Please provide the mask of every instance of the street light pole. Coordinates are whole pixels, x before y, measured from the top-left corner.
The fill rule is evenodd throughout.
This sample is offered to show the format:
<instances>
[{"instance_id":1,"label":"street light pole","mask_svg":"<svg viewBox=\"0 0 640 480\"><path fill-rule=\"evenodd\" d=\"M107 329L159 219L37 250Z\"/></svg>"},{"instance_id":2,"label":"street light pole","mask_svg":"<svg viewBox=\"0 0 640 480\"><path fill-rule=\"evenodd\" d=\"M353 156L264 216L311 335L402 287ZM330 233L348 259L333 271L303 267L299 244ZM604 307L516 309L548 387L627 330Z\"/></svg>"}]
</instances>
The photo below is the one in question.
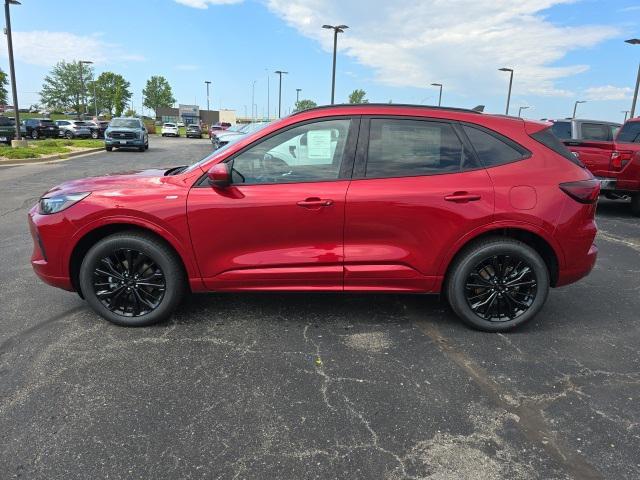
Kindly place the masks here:
<instances>
[{"instance_id":1,"label":"street light pole","mask_svg":"<svg viewBox=\"0 0 640 480\"><path fill-rule=\"evenodd\" d=\"M634 118L637 101L638 93L640 85L640 64L639 64L633 99L629 118ZM624 41L627 43L634 45L640 44L640 39L636 38Z\"/></svg>"},{"instance_id":2,"label":"street light pole","mask_svg":"<svg viewBox=\"0 0 640 480\"><path fill-rule=\"evenodd\" d=\"M510 114L509 113L509 107L512 88L512 85L514 70L510 68L509 68L504 67L499 69L499 71L508 72L510 72L510 77L506 107L506 115Z\"/></svg>"},{"instance_id":3,"label":"street light pole","mask_svg":"<svg viewBox=\"0 0 640 480\"><path fill-rule=\"evenodd\" d=\"M628 114L629 114L629 110L623 110L625 111L621 111L621 113L624 113L624 118L623 123L626 122Z\"/></svg>"},{"instance_id":4,"label":"street light pole","mask_svg":"<svg viewBox=\"0 0 640 480\"><path fill-rule=\"evenodd\" d=\"M267 121L270 121L270 85L269 70L265 68L265 69L267 76Z\"/></svg>"},{"instance_id":5,"label":"street light pole","mask_svg":"<svg viewBox=\"0 0 640 480\"><path fill-rule=\"evenodd\" d=\"M530 107L528 106L520 106L519 109L518 113L518 117L521 117L521 114L522 110L527 109Z\"/></svg>"},{"instance_id":6,"label":"street light pole","mask_svg":"<svg viewBox=\"0 0 640 480\"><path fill-rule=\"evenodd\" d=\"M288 72L279 70L274 72L274 73L279 75L279 88L278 109L278 117L281 118L281 103L282 83L282 75L284 74L288 74Z\"/></svg>"},{"instance_id":7,"label":"street light pole","mask_svg":"<svg viewBox=\"0 0 640 480\"><path fill-rule=\"evenodd\" d=\"M345 25L331 26L333 25L323 25L322 28L334 30L334 40L333 57L332 80L331 100L331 104L335 103L335 87L336 65L337 43L337 39L338 33L343 33L345 29L350 28Z\"/></svg>"},{"instance_id":8,"label":"street light pole","mask_svg":"<svg viewBox=\"0 0 640 480\"><path fill-rule=\"evenodd\" d=\"M94 63L92 61L80 60L79 63L80 71L81 93L82 97L82 101L83 119L85 115L86 117L87 112L86 99L86 94L82 69L82 65L85 64L89 65Z\"/></svg>"},{"instance_id":9,"label":"street light pole","mask_svg":"<svg viewBox=\"0 0 640 480\"><path fill-rule=\"evenodd\" d=\"M207 111L211 110L210 109L210 104L209 99L210 101L209 91L209 87L212 82L207 80L207 81L203 82L206 84L206 89L207 107Z\"/></svg>"},{"instance_id":10,"label":"street light pole","mask_svg":"<svg viewBox=\"0 0 640 480\"><path fill-rule=\"evenodd\" d=\"M572 119L575 119L576 115L577 105L582 103L586 103L586 101L582 101L578 100L579 101L575 101L574 106L573 112Z\"/></svg>"},{"instance_id":11,"label":"street light pole","mask_svg":"<svg viewBox=\"0 0 640 480\"><path fill-rule=\"evenodd\" d=\"M252 86L252 101L251 105L252 113L252 121L255 122L254 108L255 102L255 85L257 81L258 80L254 80Z\"/></svg>"},{"instance_id":12,"label":"street light pole","mask_svg":"<svg viewBox=\"0 0 640 480\"><path fill-rule=\"evenodd\" d=\"M6 30L9 61L10 72L15 120L15 124L16 134L15 139L18 143L22 140L20 130L18 101L13 53L12 34L11 30L10 13L10 5L21 5L17 0L5 0L5 10Z\"/></svg>"},{"instance_id":13,"label":"street light pole","mask_svg":"<svg viewBox=\"0 0 640 480\"><path fill-rule=\"evenodd\" d=\"M432 83L431 86L435 86L439 87L439 99L438 104L439 108L441 106L442 94L443 85L440 83Z\"/></svg>"},{"instance_id":14,"label":"street light pole","mask_svg":"<svg viewBox=\"0 0 640 480\"><path fill-rule=\"evenodd\" d=\"M296 88L296 104L299 103L299 95L302 90L301 88Z\"/></svg>"}]
</instances>

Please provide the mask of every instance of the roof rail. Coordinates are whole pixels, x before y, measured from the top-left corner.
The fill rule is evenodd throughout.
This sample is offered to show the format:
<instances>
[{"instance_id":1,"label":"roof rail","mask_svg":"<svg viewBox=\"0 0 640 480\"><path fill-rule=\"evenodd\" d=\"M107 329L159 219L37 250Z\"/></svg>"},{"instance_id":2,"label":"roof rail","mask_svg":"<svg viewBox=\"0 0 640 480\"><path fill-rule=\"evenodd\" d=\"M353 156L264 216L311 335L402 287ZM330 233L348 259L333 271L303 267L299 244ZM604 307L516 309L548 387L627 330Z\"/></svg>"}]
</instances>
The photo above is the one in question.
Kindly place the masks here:
<instances>
[{"instance_id":1,"label":"roof rail","mask_svg":"<svg viewBox=\"0 0 640 480\"><path fill-rule=\"evenodd\" d=\"M452 111L479 114L483 112L473 109L468 109L464 108L435 106L414 104L382 103L365 103L361 104L343 104L323 105L303 110L297 111L290 115L293 116L306 112L320 110L337 107L341 108L346 107L350 107L354 108L366 106L383 107L408 107L412 108L436 110Z\"/></svg>"}]
</instances>

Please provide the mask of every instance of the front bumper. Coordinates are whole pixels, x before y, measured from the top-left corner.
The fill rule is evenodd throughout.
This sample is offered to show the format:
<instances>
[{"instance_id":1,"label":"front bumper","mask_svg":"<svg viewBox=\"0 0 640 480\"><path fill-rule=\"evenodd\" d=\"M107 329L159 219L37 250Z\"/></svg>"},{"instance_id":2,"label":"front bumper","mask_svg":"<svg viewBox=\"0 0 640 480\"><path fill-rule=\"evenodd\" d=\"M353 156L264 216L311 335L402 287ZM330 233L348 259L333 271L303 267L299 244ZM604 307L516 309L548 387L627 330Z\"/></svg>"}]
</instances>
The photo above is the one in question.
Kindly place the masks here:
<instances>
[{"instance_id":1,"label":"front bumper","mask_svg":"<svg viewBox=\"0 0 640 480\"><path fill-rule=\"evenodd\" d=\"M60 231L61 224L50 216L43 216L37 213L37 208L35 207L28 213L28 225L34 243L31 259L32 267L37 276L47 284L70 291L75 290L69 275L68 262L65 263L63 256L64 248L71 233L71 225L65 221L61 222L63 227Z\"/></svg>"},{"instance_id":2,"label":"front bumper","mask_svg":"<svg viewBox=\"0 0 640 480\"><path fill-rule=\"evenodd\" d=\"M105 146L118 147L136 146L138 147L146 145L144 139L136 138L138 139L119 139L105 138Z\"/></svg>"}]
</instances>

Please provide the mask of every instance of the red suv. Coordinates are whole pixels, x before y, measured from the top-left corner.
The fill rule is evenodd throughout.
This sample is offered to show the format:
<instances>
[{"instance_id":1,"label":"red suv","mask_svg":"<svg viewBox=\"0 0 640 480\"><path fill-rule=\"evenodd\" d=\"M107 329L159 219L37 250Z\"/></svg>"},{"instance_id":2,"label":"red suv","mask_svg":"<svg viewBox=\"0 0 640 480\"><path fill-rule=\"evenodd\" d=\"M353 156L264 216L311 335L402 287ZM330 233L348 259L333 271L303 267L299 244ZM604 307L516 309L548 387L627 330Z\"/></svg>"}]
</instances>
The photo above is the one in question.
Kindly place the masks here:
<instances>
[{"instance_id":1,"label":"red suv","mask_svg":"<svg viewBox=\"0 0 640 480\"><path fill-rule=\"evenodd\" d=\"M322 107L294 114L223 147L194 165L70 181L48 191L28 215L34 241L33 268L46 283L80 293L97 313L116 324L132 326L148 325L167 318L187 292L272 290L443 293L459 317L474 328L501 332L524 323L541 311L550 287L570 284L590 273L596 259L594 213L600 185L551 132L546 124L458 109L366 104Z\"/></svg>"}]
</instances>

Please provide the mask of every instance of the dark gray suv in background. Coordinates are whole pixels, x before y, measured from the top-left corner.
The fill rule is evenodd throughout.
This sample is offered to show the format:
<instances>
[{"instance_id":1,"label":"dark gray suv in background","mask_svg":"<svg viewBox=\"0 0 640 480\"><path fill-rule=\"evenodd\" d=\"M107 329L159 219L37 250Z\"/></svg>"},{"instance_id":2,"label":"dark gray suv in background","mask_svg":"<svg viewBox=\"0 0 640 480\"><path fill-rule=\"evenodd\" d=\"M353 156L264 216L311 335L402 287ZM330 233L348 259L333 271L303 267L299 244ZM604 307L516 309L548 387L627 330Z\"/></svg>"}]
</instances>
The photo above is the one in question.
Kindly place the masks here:
<instances>
[{"instance_id":1,"label":"dark gray suv in background","mask_svg":"<svg viewBox=\"0 0 640 480\"><path fill-rule=\"evenodd\" d=\"M105 147L106 151L112 151L113 148L136 148L141 152L149 148L148 137L148 133L142 121L137 118L126 117L124 118L116 118L112 119L104 134L105 140Z\"/></svg>"}]
</instances>

